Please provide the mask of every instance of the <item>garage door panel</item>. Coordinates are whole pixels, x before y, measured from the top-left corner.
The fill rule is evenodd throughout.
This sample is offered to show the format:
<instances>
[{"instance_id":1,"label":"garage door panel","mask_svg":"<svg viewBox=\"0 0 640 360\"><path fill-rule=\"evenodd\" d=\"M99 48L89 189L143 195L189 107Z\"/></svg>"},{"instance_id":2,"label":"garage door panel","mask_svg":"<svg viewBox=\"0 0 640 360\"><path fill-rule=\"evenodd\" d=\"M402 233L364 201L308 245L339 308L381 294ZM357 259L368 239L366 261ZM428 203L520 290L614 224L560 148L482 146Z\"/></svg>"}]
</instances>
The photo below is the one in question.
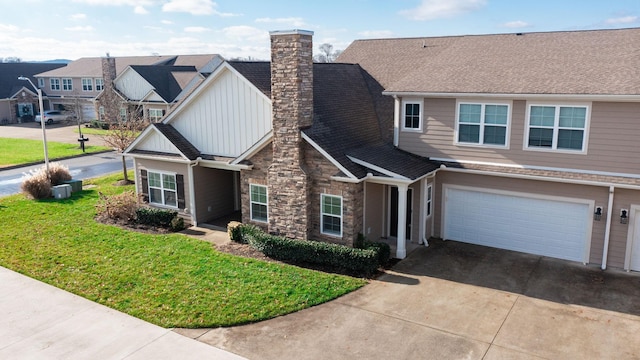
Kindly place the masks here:
<instances>
[{"instance_id":1,"label":"garage door panel","mask_svg":"<svg viewBox=\"0 0 640 360\"><path fill-rule=\"evenodd\" d=\"M445 201L445 237L450 239L482 245L578 261L584 261L590 215L588 204L552 199L541 199L525 196L511 195L454 188L448 188Z\"/></svg>"}]
</instances>

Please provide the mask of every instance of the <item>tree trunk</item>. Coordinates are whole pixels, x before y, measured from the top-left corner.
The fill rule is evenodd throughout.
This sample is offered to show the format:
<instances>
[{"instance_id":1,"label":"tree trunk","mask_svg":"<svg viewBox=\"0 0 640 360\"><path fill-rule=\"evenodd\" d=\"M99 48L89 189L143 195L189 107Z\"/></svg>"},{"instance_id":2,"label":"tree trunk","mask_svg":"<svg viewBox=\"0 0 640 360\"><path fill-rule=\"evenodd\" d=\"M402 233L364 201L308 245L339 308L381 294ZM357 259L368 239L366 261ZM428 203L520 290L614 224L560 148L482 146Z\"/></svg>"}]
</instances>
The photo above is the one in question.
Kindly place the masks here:
<instances>
[{"instance_id":1,"label":"tree trunk","mask_svg":"<svg viewBox=\"0 0 640 360\"><path fill-rule=\"evenodd\" d=\"M127 171L126 160L124 154L122 157L122 161L123 171L124 181L127 182L129 181Z\"/></svg>"}]
</instances>

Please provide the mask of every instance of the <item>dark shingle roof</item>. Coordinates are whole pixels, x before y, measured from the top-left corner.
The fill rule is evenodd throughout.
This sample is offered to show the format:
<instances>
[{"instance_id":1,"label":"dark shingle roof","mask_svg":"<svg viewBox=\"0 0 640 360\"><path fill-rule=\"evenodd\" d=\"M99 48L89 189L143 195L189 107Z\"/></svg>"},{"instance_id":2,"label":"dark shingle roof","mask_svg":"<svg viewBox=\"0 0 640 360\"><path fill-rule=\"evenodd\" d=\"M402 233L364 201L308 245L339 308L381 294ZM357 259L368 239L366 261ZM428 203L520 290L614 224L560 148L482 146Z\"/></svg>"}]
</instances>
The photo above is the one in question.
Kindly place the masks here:
<instances>
[{"instance_id":1,"label":"dark shingle roof","mask_svg":"<svg viewBox=\"0 0 640 360\"><path fill-rule=\"evenodd\" d=\"M18 80L18 76L27 76L37 87L37 81L33 75L66 66L66 64L52 63L0 63L0 99L6 99L14 95L23 87L25 87L31 91L35 92L32 86L26 81ZM45 94L46 92L46 87L42 89Z\"/></svg>"},{"instance_id":2,"label":"dark shingle roof","mask_svg":"<svg viewBox=\"0 0 640 360\"><path fill-rule=\"evenodd\" d=\"M160 123L154 123L150 126L155 126L171 143L179 149L181 153L185 155L189 160L193 160L197 159L200 155L200 151L172 126L168 124Z\"/></svg>"},{"instance_id":3,"label":"dark shingle roof","mask_svg":"<svg viewBox=\"0 0 640 360\"><path fill-rule=\"evenodd\" d=\"M271 83L270 62L252 62L232 61L227 62L268 97L271 98Z\"/></svg>"},{"instance_id":4,"label":"dark shingle roof","mask_svg":"<svg viewBox=\"0 0 640 360\"><path fill-rule=\"evenodd\" d=\"M354 158L391 172L408 178L414 180L439 168L440 163L434 162L422 157L414 155L396 148L389 144L380 144L375 145L350 149L347 155ZM374 168L367 171L375 173L376 169Z\"/></svg>"},{"instance_id":5,"label":"dark shingle roof","mask_svg":"<svg viewBox=\"0 0 640 360\"><path fill-rule=\"evenodd\" d=\"M181 92L182 88L173 75L174 72L198 72L194 66L180 66L158 65L132 65L131 68L139 74L155 88L155 90L165 101L170 103L174 101Z\"/></svg>"},{"instance_id":6,"label":"dark shingle roof","mask_svg":"<svg viewBox=\"0 0 640 360\"><path fill-rule=\"evenodd\" d=\"M625 29L459 36L365 40L355 41L339 55L338 61L359 64L373 76L390 92L445 93L548 94L621 95L640 95L640 55L640 28Z\"/></svg>"},{"instance_id":7,"label":"dark shingle roof","mask_svg":"<svg viewBox=\"0 0 640 360\"><path fill-rule=\"evenodd\" d=\"M364 178L371 170L352 162L346 155L356 152L357 149L375 147L385 150L384 156L396 156L395 160L406 159L405 154L391 147L384 147L384 144L391 141L391 136L387 135L393 128L393 98L381 95L382 87L358 65L331 63L315 63L314 68L314 113L313 126L302 131L341 165L358 178ZM270 62L230 62L231 66L244 76L265 94L270 94ZM426 158L412 159L412 164L421 163L408 173L404 168L396 166L389 170L411 178L415 176L415 171L430 170L435 165Z\"/></svg>"}]
</instances>

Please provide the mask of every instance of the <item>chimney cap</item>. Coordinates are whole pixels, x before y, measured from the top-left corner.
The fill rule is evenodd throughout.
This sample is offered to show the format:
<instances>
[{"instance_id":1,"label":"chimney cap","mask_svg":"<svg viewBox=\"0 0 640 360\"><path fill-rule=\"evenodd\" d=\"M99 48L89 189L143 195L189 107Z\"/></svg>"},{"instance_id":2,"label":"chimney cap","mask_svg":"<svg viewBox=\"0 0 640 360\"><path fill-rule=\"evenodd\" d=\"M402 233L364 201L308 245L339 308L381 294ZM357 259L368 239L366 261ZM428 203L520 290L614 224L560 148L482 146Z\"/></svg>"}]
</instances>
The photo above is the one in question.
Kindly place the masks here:
<instances>
[{"instance_id":1,"label":"chimney cap","mask_svg":"<svg viewBox=\"0 0 640 360\"><path fill-rule=\"evenodd\" d=\"M291 30L279 30L271 31L269 32L270 36L279 35L306 35L313 36L314 32L309 30L293 29Z\"/></svg>"}]
</instances>

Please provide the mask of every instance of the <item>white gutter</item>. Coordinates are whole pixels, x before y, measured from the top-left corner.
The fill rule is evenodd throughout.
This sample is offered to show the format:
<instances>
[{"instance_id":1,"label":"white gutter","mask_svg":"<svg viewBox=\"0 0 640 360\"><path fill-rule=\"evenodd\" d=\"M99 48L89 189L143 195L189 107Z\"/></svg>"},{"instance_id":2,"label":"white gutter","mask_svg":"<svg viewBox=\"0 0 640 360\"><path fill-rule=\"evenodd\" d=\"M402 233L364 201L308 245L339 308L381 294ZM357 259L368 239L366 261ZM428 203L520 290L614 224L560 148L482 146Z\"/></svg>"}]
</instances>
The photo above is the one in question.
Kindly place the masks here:
<instances>
[{"instance_id":1,"label":"white gutter","mask_svg":"<svg viewBox=\"0 0 640 360\"><path fill-rule=\"evenodd\" d=\"M632 185L611 183L586 180L568 179L553 177L548 177L536 175L532 175L508 173L502 173L483 170L468 169L448 167L442 164L440 170L465 173L469 173L483 175L503 177L523 179L542 181L564 183L594 186L604 187L615 186L615 187L633 190L640 190L640 185Z\"/></svg>"},{"instance_id":2,"label":"white gutter","mask_svg":"<svg viewBox=\"0 0 640 360\"><path fill-rule=\"evenodd\" d=\"M396 97L421 97L444 98L493 98L498 99L527 100L542 100L551 99L556 100L560 99L565 100L598 101L609 101L632 102L640 101L640 95L610 95L588 94L531 94L499 93L466 93L426 92L405 92L383 91L382 95L390 95Z\"/></svg>"},{"instance_id":3,"label":"white gutter","mask_svg":"<svg viewBox=\"0 0 640 360\"><path fill-rule=\"evenodd\" d=\"M615 186L610 186L609 189L606 224L604 241L602 262L601 269L605 270L607 265L608 251L609 243L610 239L611 225L613 210L613 206Z\"/></svg>"},{"instance_id":4,"label":"white gutter","mask_svg":"<svg viewBox=\"0 0 640 360\"><path fill-rule=\"evenodd\" d=\"M199 164L201 157L198 157L196 160L189 164L188 169L190 192L189 190L190 197L189 201L191 210L190 212L192 220L193 226L198 226L197 222L196 211L194 191L195 184L194 183L193 168Z\"/></svg>"}]
</instances>

